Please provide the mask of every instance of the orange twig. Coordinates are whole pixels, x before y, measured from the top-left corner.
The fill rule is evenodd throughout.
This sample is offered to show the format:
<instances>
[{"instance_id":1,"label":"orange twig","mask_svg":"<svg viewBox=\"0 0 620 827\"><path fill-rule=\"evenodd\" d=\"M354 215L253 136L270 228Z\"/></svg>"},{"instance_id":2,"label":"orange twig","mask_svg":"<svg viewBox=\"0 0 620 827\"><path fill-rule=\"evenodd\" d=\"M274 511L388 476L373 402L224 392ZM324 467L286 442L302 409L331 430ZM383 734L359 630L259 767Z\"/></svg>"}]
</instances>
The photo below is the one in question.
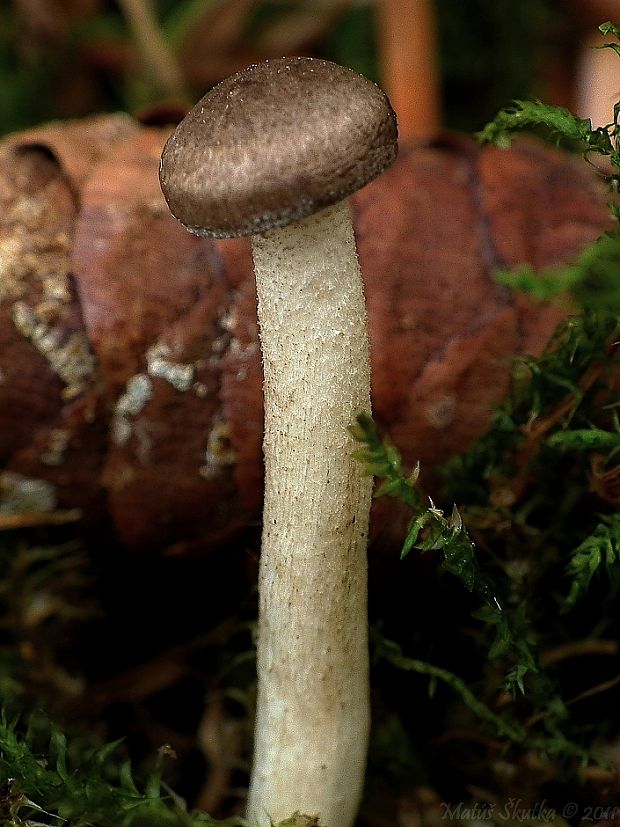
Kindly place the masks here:
<instances>
[{"instance_id":1,"label":"orange twig","mask_svg":"<svg viewBox=\"0 0 620 827\"><path fill-rule=\"evenodd\" d=\"M440 87L438 67L434 13L432 0L378 0L379 44L383 85L397 114L400 137L405 139L415 137L430 137L437 133L441 125L440 106Z\"/></svg>"},{"instance_id":2,"label":"orange twig","mask_svg":"<svg viewBox=\"0 0 620 827\"><path fill-rule=\"evenodd\" d=\"M31 511L8 515L0 515L0 531L28 528L53 525L61 525L77 521L81 518L82 514L78 509L64 511L46 512Z\"/></svg>"}]
</instances>

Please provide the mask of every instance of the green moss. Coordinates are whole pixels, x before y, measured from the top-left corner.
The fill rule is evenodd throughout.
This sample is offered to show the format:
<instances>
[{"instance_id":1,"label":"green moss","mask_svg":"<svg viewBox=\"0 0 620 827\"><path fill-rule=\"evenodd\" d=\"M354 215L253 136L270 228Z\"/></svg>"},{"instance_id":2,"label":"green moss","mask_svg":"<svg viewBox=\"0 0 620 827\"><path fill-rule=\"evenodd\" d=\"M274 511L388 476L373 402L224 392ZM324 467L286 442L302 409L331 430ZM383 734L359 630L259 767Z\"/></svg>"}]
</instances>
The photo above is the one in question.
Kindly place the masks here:
<instances>
[{"instance_id":1,"label":"green moss","mask_svg":"<svg viewBox=\"0 0 620 827\"><path fill-rule=\"evenodd\" d=\"M419 630L413 638L404 616L391 641L375 635L376 655L398 669L447 686L455 693L451 717L476 719L478 726L498 740L515 767L536 756L541 765L552 765L555 780L566 782L585 765L603 766L602 737L618 730L614 703L599 702L588 720L579 711L579 702L604 694L614 685L618 651L616 620L620 611L620 436L618 375L620 338L620 231L617 225L568 265L539 273L530 268L496 275L500 282L540 300L561 300L572 309L540 357L521 356L514 358L510 393L494 413L489 431L441 468L447 513L424 497L417 484L418 468L409 477L393 444L380 438L370 417L361 417L351 432L365 447L357 454L369 472L380 478L376 496L395 496L408 506L412 514L401 555L433 555L436 575L450 573L481 603L467 622L468 600L460 599L452 625L453 645L438 664L406 653L407 642L414 639L418 648L431 647L437 630ZM615 191L620 173L618 106L608 126L596 129L570 112L536 102L520 102L499 114L480 137L506 146L515 132L534 128L553 141L559 138L582 151L589 161L595 153L608 158L612 169L605 177ZM559 668L549 653L560 652L559 659L583 652L610 651L598 683L584 690L582 672ZM468 624L470 658L461 674L457 626ZM438 576L432 588L444 602L448 593ZM600 31L620 37L620 30L608 24ZM513 701L500 701L507 690Z\"/></svg>"}]
</instances>

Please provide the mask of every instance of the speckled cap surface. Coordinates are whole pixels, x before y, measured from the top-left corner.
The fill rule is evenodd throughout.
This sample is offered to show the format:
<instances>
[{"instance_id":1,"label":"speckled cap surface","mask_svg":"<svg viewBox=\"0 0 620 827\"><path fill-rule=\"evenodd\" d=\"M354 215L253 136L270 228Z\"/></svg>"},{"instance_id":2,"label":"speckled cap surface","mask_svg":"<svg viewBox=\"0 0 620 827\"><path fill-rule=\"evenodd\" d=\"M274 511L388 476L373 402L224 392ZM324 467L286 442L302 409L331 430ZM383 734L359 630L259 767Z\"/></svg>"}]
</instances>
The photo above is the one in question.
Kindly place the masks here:
<instances>
[{"instance_id":1,"label":"speckled cap surface","mask_svg":"<svg viewBox=\"0 0 620 827\"><path fill-rule=\"evenodd\" d=\"M214 237L246 236L280 227L307 216L342 199L368 183L393 162L397 153L396 117L385 94L374 83L352 71L330 62L311 58L281 58L251 66L218 84L194 106L165 144L160 167L160 183L171 212L193 233Z\"/></svg>"}]
</instances>

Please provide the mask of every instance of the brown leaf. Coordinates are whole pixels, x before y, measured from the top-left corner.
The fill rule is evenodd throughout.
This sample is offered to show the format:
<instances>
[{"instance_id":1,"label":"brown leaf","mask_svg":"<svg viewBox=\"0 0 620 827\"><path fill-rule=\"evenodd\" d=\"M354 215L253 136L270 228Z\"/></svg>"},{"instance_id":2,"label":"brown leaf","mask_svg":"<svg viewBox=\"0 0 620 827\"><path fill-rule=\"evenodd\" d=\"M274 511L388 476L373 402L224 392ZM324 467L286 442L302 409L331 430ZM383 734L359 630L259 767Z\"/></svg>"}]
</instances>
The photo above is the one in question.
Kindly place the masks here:
<instances>
[{"instance_id":1,"label":"brown leaf","mask_svg":"<svg viewBox=\"0 0 620 827\"><path fill-rule=\"evenodd\" d=\"M260 515L262 492L262 383L251 259L247 240L212 241L190 237L168 213L159 189L156 168L166 132L114 117L44 128L0 146L0 198L6 207L0 219L0 243L8 247L37 238L27 274L12 276L23 293L0 304L0 370L12 379L0 383L0 436L8 469L53 483L61 508L82 508L94 522L106 521L129 548L183 552L219 544ZM448 137L437 144L405 145L394 167L351 199L360 260L365 277L371 333L375 417L390 433L408 465L422 461L422 483L432 490L431 466L463 448L489 425L491 405L500 400L508 385L507 357L517 352L540 353L562 312L513 295L490 279L494 267L529 261L539 266L559 262L595 238L609 223L604 194L593 176L565 156L523 141L507 152L480 148L469 139ZM71 270L75 284L61 308L60 343L79 333L95 358L92 370L73 382L22 332L11 315L16 300L53 316L54 308L41 308L45 268L53 261L62 275ZM383 524L375 512L375 533L398 534L394 519ZM65 234L64 248L57 250L59 232ZM28 199L39 208L29 212Z\"/></svg>"}]
</instances>

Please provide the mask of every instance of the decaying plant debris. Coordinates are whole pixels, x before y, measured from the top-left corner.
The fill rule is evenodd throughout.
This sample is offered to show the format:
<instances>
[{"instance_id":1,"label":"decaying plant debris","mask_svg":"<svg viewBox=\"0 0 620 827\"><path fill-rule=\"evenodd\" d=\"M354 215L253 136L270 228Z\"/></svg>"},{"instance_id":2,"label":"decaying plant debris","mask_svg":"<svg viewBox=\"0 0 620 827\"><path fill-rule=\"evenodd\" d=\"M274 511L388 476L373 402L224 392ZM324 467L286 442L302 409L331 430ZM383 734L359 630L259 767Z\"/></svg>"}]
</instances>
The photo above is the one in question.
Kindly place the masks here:
<instances>
[{"instance_id":1,"label":"decaying plant debris","mask_svg":"<svg viewBox=\"0 0 620 827\"><path fill-rule=\"evenodd\" d=\"M164 133L115 117L51 127L9 140L0 148L0 244L4 291L0 305L0 439L4 439L0 508L0 683L7 708L0 722L0 815L8 825L238 827L246 790L254 687L252 642L255 533L234 534L253 517L259 496L260 393L247 250L237 245L190 241L164 214L152 178ZM619 499L618 343L620 238L615 208L609 218L593 172L528 142L504 153L450 138L407 150L385 183L358 197L354 208L373 326L377 425L366 417L353 429L369 471L382 478L377 493L401 499L408 512L406 530L386 496L371 554L371 641L374 722L366 790L359 823L365 827L488 820L511 824L609 822L618 819ZM525 121L610 160L608 183L618 184L617 124L598 131L567 113L537 104L516 104L484 132L501 143ZM131 556L126 548L177 549L212 554ZM16 714L38 702L54 712L69 735L40 715ZM319 827L311 817L296 813L280 827ZM194 499L207 493L211 510L194 515ZM161 780L163 768L189 805ZM197 270L211 274L206 288L197 286ZM213 353L205 365L198 353L206 343ZM492 269L520 267L493 280ZM127 744L101 744L126 733ZM183 266L170 267L170 246ZM380 438L385 427L398 447ZM76 152L87 131L87 153ZM537 306L525 293L546 299Z\"/></svg>"},{"instance_id":2,"label":"decaying plant debris","mask_svg":"<svg viewBox=\"0 0 620 827\"><path fill-rule=\"evenodd\" d=\"M157 162L166 131L144 127L121 115L47 127L6 140L0 149L3 210L0 219L4 300L0 303L0 457L6 471L52 485L59 509L80 509L87 525L111 527L122 544L136 550L214 547L256 518L260 510L262 409L260 367L249 251L242 241L211 242L188 237L166 211L157 182ZM370 310L375 414L411 464L419 459L426 469L462 448L487 425L489 408L509 388L506 358L517 352L539 353L563 311L512 294L489 279L493 268L527 262L539 267L557 263L596 237L608 220L597 180L568 159L526 143L507 153L479 148L466 139L448 139L439 143L405 147L393 171L354 198L353 209Z\"/></svg>"}]
</instances>

